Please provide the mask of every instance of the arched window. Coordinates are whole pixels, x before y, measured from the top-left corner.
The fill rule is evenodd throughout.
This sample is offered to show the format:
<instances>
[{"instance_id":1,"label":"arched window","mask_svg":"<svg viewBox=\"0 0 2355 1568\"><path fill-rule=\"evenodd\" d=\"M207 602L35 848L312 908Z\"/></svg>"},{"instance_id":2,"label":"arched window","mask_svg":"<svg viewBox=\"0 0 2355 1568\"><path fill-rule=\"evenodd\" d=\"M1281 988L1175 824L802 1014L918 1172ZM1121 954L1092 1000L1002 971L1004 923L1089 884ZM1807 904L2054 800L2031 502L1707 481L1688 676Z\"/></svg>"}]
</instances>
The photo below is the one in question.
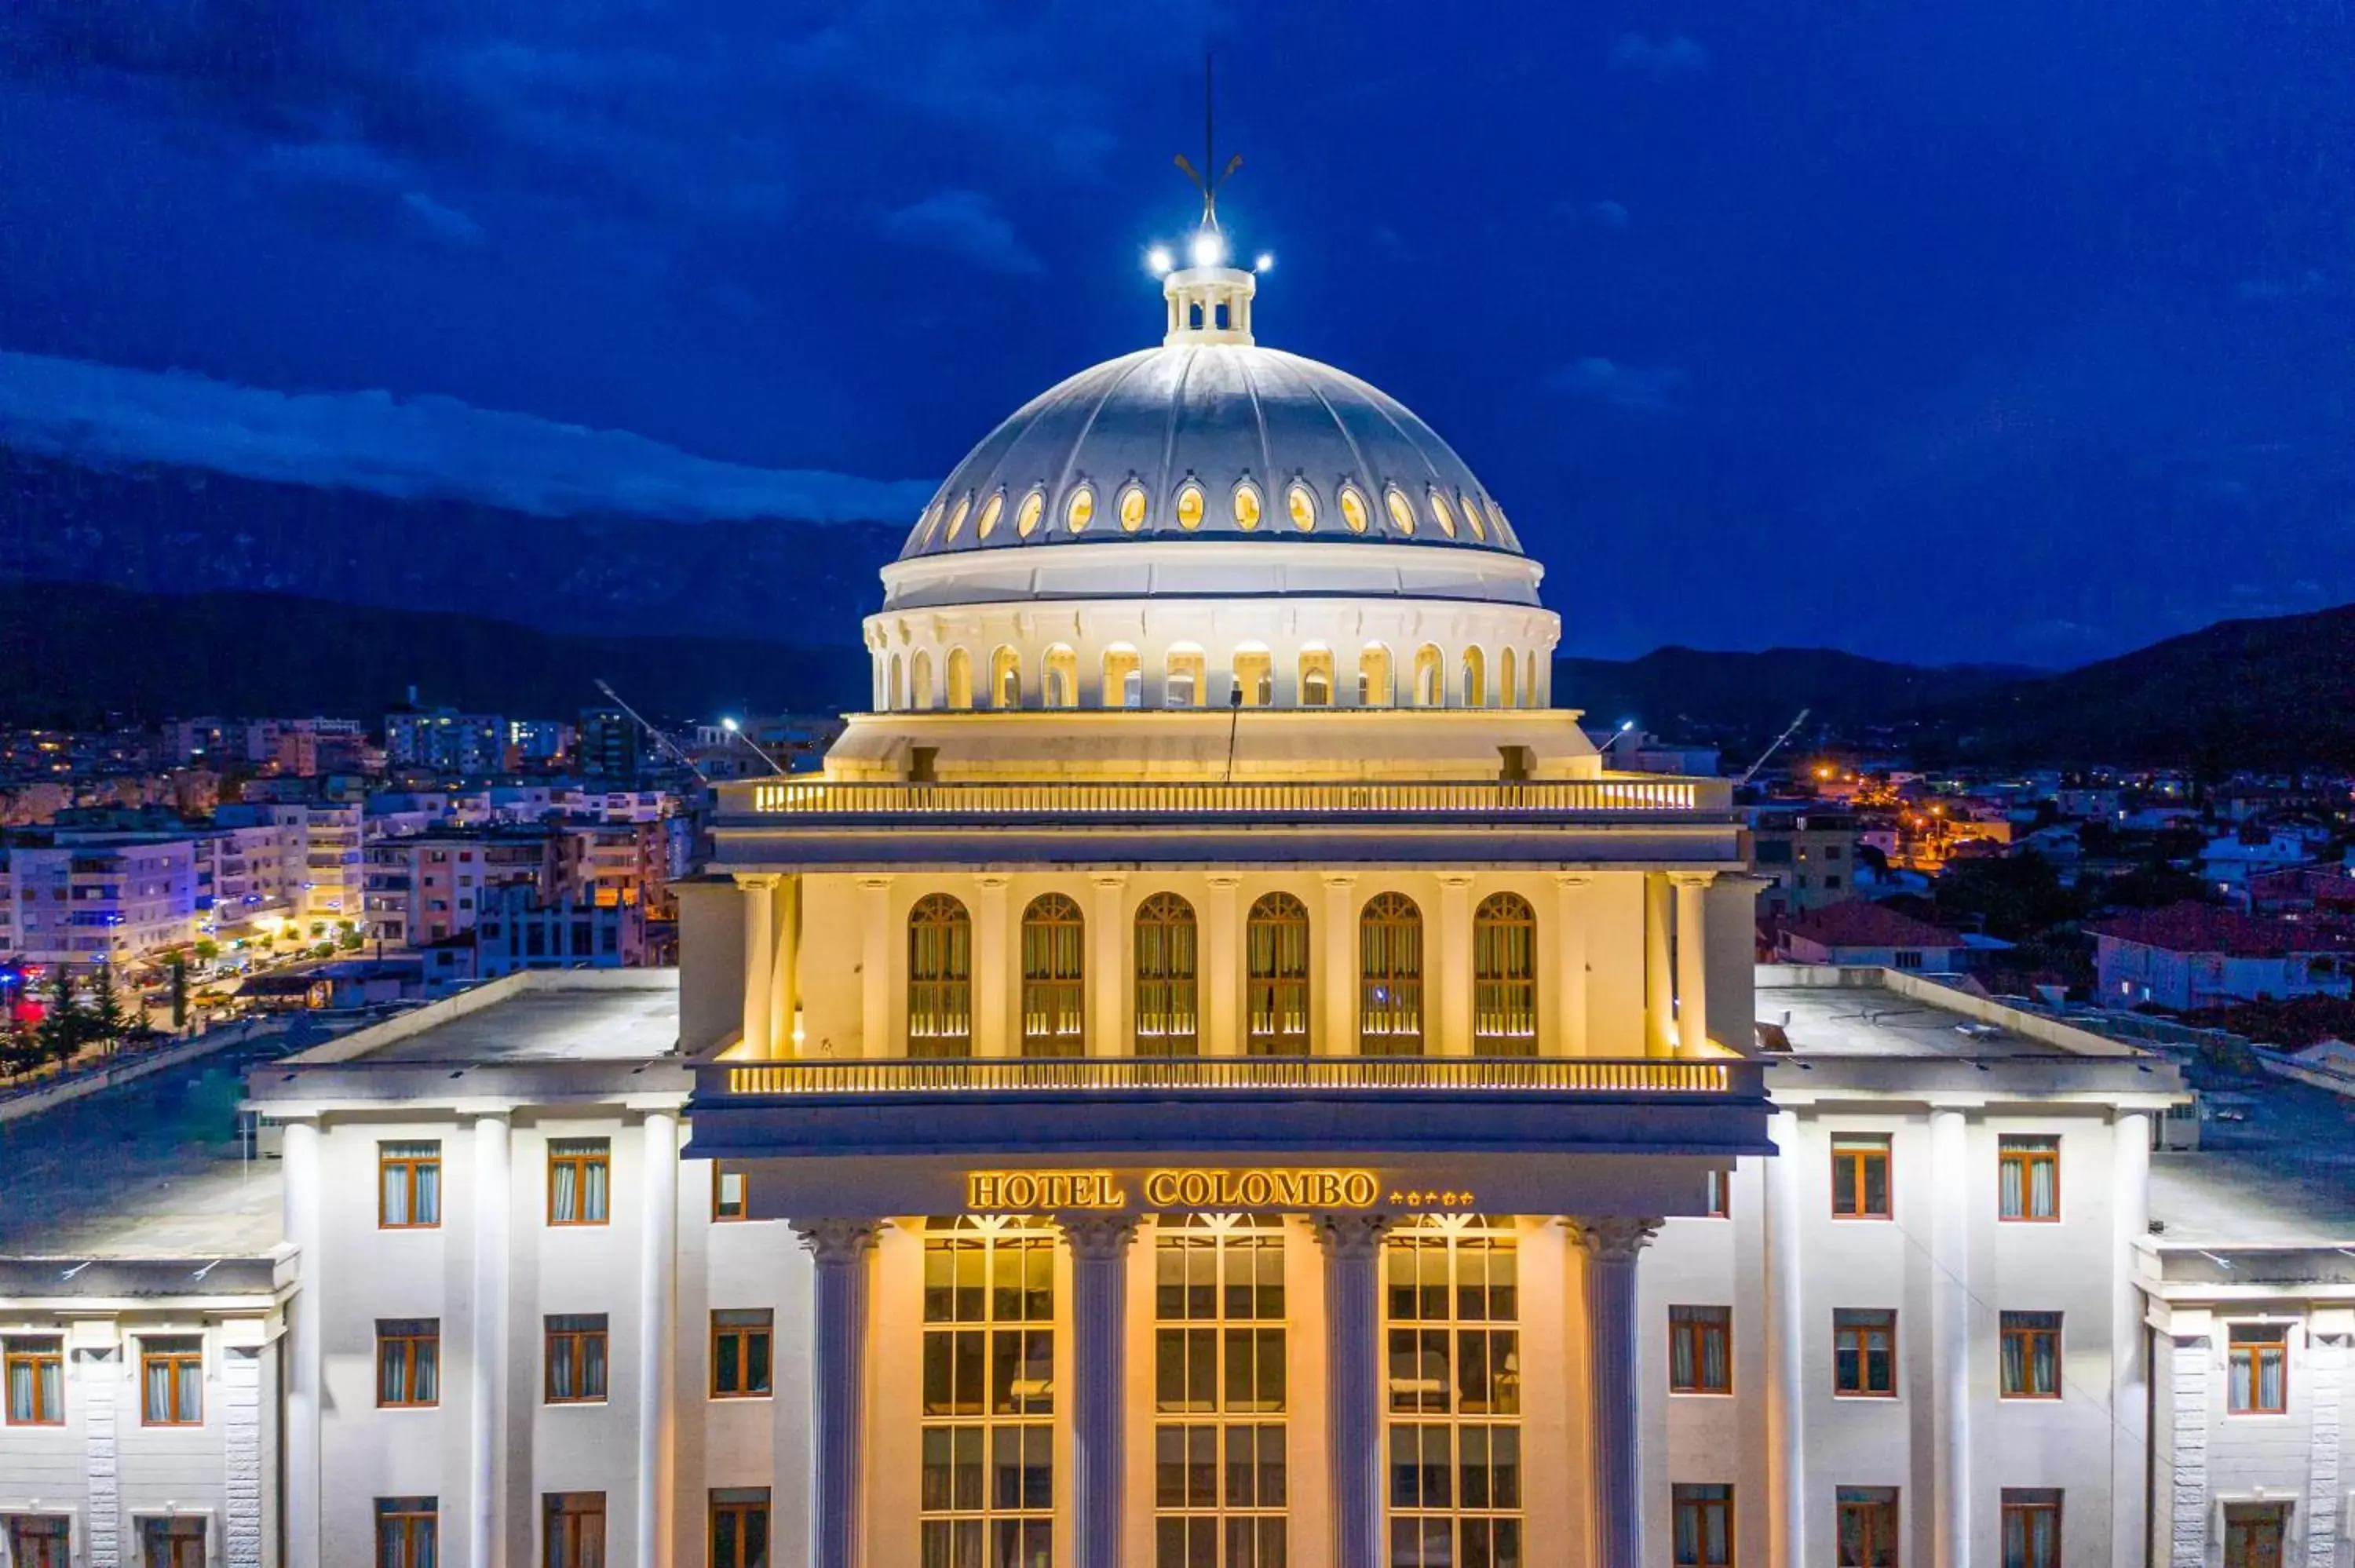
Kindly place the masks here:
<instances>
[{"instance_id":1,"label":"arched window","mask_svg":"<svg viewBox=\"0 0 2355 1568\"><path fill-rule=\"evenodd\" d=\"M1368 1055L1420 1055L1423 1050L1423 923L1418 906L1402 893L1384 892L1368 901L1360 916L1359 1052Z\"/></svg>"},{"instance_id":2,"label":"arched window","mask_svg":"<svg viewBox=\"0 0 2355 1568\"><path fill-rule=\"evenodd\" d=\"M1077 707L1078 700L1078 668L1076 652L1068 645L1057 644L1048 650L1042 661L1044 705L1055 709Z\"/></svg>"},{"instance_id":3,"label":"arched window","mask_svg":"<svg viewBox=\"0 0 2355 1568\"><path fill-rule=\"evenodd\" d=\"M951 650L946 662L945 681L947 708L956 711L969 711L974 705L972 660L966 650L958 646Z\"/></svg>"},{"instance_id":4,"label":"arched window","mask_svg":"<svg viewBox=\"0 0 2355 1568\"><path fill-rule=\"evenodd\" d=\"M929 652L920 651L914 654L911 663L910 700L911 707L920 711L929 711L933 706L932 663Z\"/></svg>"},{"instance_id":5,"label":"arched window","mask_svg":"<svg viewBox=\"0 0 2355 1568\"><path fill-rule=\"evenodd\" d=\"M1141 671L1138 651L1131 644L1116 643L1108 646L1103 654L1100 705L1105 707L1135 708L1142 705Z\"/></svg>"},{"instance_id":6,"label":"arched window","mask_svg":"<svg viewBox=\"0 0 2355 1568\"><path fill-rule=\"evenodd\" d=\"M904 705L904 668L901 655L893 654L890 660L887 695L887 709L899 712Z\"/></svg>"},{"instance_id":7,"label":"arched window","mask_svg":"<svg viewBox=\"0 0 2355 1568\"><path fill-rule=\"evenodd\" d=\"M993 706L1002 709L1018 709L1022 705L1019 655L1011 646L1000 646L992 655L991 693Z\"/></svg>"},{"instance_id":8,"label":"arched window","mask_svg":"<svg viewBox=\"0 0 2355 1568\"><path fill-rule=\"evenodd\" d=\"M1021 1054L1032 1057L1076 1057L1084 1054L1084 922L1078 905L1063 894L1047 894L1033 900L1024 912L1021 927Z\"/></svg>"},{"instance_id":9,"label":"arched window","mask_svg":"<svg viewBox=\"0 0 2355 1568\"><path fill-rule=\"evenodd\" d=\"M1310 1054L1309 920L1305 905L1291 895L1279 893L1265 895L1253 904L1247 921L1247 1053L1254 1056L1291 1056Z\"/></svg>"},{"instance_id":10,"label":"arched window","mask_svg":"<svg viewBox=\"0 0 2355 1568\"><path fill-rule=\"evenodd\" d=\"M1464 705L1476 708L1487 705L1486 660L1482 650L1476 645L1465 648L1462 664L1462 692Z\"/></svg>"},{"instance_id":11,"label":"arched window","mask_svg":"<svg viewBox=\"0 0 2355 1568\"><path fill-rule=\"evenodd\" d=\"M1536 922L1532 906L1518 895L1500 893L1488 896L1476 907L1474 927L1474 993L1473 1049L1476 1055L1521 1056L1537 1054L1535 957Z\"/></svg>"},{"instance_id":12,"label":"arched window","mask_svg":"<svg viewBox=\"0 0 2355 1568\"><path fill-rule=\"evenodd\" d=\"M1323 707L1331 705L1333 701L1333 655L1328 649L1311 647L1300 652L1298 669L1299 690L1298 704L1304 707Z\"/></svg>"},{"instance_id":13,"label":"arched window","mask_svg":"<svg viewBox=\"0 0 2355 1568\"><path fill-rule=\"evenodd\" d=\"M1499 705L1508 708L1519 706L1518 689L1518 656L1508 648L1500 655L1498 667L1499 687Z\"/></svg>"},{"instance_id":14,"label":"arched window","mask_svg":"<svg viewBox=\"0 0 2355 1568\"><path fill-rule=\"evenodd\" d=\"M1139 906L1135 920L1135 1054L1141 1057L1194 1056L1199 1054L1198 989L1198 929L1195 913L1189 902L1174 893L1150 895Z\"/></svg>"},{"instance_id":15,"label":"arched window","mask_svg":"<svg viewBox=\"0 0 2355 1568\"><path fill-rule=\"evenodd\" d=\"M1191 643L1172 644L1165 659L1165 705L1173 708L1189 708L1204 705L1205 655L1202 649Z\"/></svg>"},{"instance_id":16,"label":"arched window","mask_svg":"<svg viewBox=\"0 0 2355 1568\"><path fill-rule=\"evenodd\" d=\"M1241 693L1241 703L1245 707L1265 707L1273 705L1273 663L1271 652L1262 644L1247 643L1238 648L1232 656L1232 668L1237 688Z\"/></svg>"},{"instance_id":17,"label":"arched window","mask_svg":"<svg viewBox=\"0 0 2355 1568\"><path fill-rule=\"evenodd\" d=\"M1384 708L1393 705L1394 698L1390 649L1379 642L1367 644L1361 652L1358 677L1358 701L1359 706Z\"/></svg>"},{"instance_id":18,"label":"arched window","mask_svg":"<svg viewBox=\"0 0 2355 1568\"><path fill-rule=\"evenodd\" d=\"M1540 704L1538 665L1535 651L1523 653L1523 688L1525 706L1537 707Z\"/></svg>"},{"instance_id":19,"label":"arched window","mask_svg":"<svg viewBox=\"0 0 2355 1568\"><path fill-rule=\"evenodd\" d=\"M910 913L908 928L907 1055L922 1058L964 1058L973 1054L971 993L972 926L967 910L958 899L942 893L920 898Z\"/></svg>"},{"instance_id":20,"label":"arched window","mask_svg":"<svg viewBox=\"0 0 2355 1568\"><path fill-rule=\"evenodd\" d=\"M1413 700L1416 706L1437 707L1444 705L1444 673L1443 654L1435 645L1425 644L1416 652L1413 674Z\"/></svg>"}]
</instances>

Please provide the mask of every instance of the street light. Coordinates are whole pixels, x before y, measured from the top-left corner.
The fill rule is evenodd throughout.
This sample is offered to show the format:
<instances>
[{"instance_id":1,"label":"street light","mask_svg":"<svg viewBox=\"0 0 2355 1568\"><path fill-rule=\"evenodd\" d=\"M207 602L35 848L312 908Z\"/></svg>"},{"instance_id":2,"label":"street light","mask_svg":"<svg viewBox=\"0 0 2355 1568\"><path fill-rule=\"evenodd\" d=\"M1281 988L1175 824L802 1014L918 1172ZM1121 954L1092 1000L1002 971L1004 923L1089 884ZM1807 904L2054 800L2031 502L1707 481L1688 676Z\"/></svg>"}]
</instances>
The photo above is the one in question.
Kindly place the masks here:
<instances>
[{"instance_id":1,"label":"street light","mask_svg":"<svg viewBox=\"0 0 2355 1568\"><path fill-rule=\"evenodd\" d=\"M724 731L741 740L756 755L770 766L775 774L782 776L788 772L772 755L762 748L742 731L738 721L732 717L724 717L719 721Z\"/></svg>"}]
</instances>

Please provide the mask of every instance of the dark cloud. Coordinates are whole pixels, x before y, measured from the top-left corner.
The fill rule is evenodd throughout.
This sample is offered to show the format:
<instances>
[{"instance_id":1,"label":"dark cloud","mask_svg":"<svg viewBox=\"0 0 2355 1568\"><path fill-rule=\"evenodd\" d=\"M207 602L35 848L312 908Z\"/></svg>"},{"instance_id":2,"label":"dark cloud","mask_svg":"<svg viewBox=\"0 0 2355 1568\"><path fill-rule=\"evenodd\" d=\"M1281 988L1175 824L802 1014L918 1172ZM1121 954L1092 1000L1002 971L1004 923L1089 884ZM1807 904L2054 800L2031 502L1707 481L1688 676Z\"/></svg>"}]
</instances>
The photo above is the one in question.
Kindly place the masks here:
<instances>
[{"instance_id":1,"label":"dark cloud","mask_svg":"<svg viewBox=\"0 0 2355 1568\"><path fill-rule=\"evenodd\" d=\"M886 236L905 244L936 249L973 262L993 272L1017 276L1035 274L1042 270L1039 260L1024 243L987 194L965 189L940 190L912 204L881 214L878 226Z\"/></svg>"}]
</instances>

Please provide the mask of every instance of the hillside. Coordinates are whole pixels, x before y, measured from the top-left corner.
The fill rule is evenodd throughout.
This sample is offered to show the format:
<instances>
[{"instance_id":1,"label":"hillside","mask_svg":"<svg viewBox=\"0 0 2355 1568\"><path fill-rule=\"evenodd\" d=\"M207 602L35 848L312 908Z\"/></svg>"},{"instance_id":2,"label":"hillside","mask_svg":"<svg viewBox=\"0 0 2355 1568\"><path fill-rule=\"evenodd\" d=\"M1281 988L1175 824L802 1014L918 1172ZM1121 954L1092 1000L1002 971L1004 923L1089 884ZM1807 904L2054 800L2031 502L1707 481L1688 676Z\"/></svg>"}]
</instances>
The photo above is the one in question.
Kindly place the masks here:
<instances>
[{"instance_id":1,"label":"hillside","mask_svg":"<svg viewBox=\"0 0 2355 1568\"><path fill-rule=\"evenodd\" d=\"M1721 652L1670 645L1626 662L1581 658L1556 660L1553 690L1557 704L1583 709L1588 725L1601 726L1629 719L1663 736L1760 748L1780 733L1803 708L1809 711L1808 736L1855 736L1866 731L1902 725L1925 709L2000 689L2031 672L1989 666L1927 668L1884 662L1828 649L1772 649L1757 652Z\"/></svg>"},{"instance_id":2,"label":"hillside","mask_svg":"<svg viewBox=\"0 0 2355 1568\"><path fill-rule=\"evenodd\" d=\"M606 677L640 710L663 715L708 717L721 712L828 711L864 703L868 664L855 640L812 648L709 635L585 636L552 634L477 616L342 605L298 596L258 593L145 594L102 586L0 580L0 723L89 723L110 712L144 720L203 714L326 714L376 720L414 683L426 700L482 711L557 717L602 701L592 683Z\"/></svg>"}]
</instances>

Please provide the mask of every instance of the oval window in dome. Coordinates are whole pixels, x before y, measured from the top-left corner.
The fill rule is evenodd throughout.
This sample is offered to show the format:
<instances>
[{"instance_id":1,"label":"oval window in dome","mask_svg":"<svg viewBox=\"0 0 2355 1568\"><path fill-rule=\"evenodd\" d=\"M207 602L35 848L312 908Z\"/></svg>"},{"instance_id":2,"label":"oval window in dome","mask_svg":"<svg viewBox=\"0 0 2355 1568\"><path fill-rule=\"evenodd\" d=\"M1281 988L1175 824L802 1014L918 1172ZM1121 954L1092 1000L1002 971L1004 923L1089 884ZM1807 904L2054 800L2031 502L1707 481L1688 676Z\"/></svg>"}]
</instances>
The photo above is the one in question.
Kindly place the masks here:
<instances>
[{"instance_id":1,"label":"oval window in dome","mask_svg":"<svg viewBox=\"0 0 2355 1568\"><path fill-rule=\"evenodd\" d=\"M939 527L944 509L944 500L936 499L928 511L923 520L919 547L926 547L930 546Z\"/></svg>"},{"instance_id":2,"label":"oval window in dome","mask_svg":"<svg viewBox=\"0 0 2355 1568\"><path fill-rule=\"evenodd\" d=\"M1017 526L1018 535L1027 538L1036 530L1043 514L1044 491L1035 488L1026 495L1018 511Z\"/></svg>"},{"instance_id":3,"label":"oval window in dome","mask_svg":"<svg viewBox=\"0 0 2355 1568\"><path fill-rule=\"evenodd\" d=\"M1362 535L1367 532L1369 519L1364 496L1353 484L1344 483L1338 492L1338 504L1345 524L1351 533Z\"/></svg>"},{"instance_id":4,"label":"oval window in dome","mask_svg":"<svg viewBox=\"0 0 2355 1568\"><path fill-rule=\"evenodd\" d=\"M1201 486L1189 481L1181 487L1178 493L1176 504L1177 518L1180 527L1190 532L1199 529L1203 519L1205 501Z\"/></svg>"},{"instance_id":5,"label":"oval window in dome","mask_svg":"<svg viewBox=\"0 0 2355 1568\"><path fill-rule=\"evenodd\" d=\"M972 494L968 493L959 499L950 517L946 537L947 542L954 543L960 535L971 507Z\"/></svg>"},{"instance_id":6,"label":"oval window in dome","mask_svg":"<svg viewBox=\"0 0 2355 1568\"><path fill-rule=\"evenodd\" d=\"M1146 514L1146 494L1141 483L1132 482L1122 490L1119 501L1119 520L1124 532L1135 533L1144 525Z\"/></svg>"},{"instance_id":7,"label":"oval window in dome","mask_svg":"<svg viewBox=\"0 0 2355 1568\"><path fill-rule=\"evenodd\" d=\"M1428 501L1433 516L1444 534L1451 538L1455 537L1457 527L1453 509L1445 494L1435 488L1428 493Z\"/></svg>"},{"instance_id":8,"label":"oval window in dome","mask_svg":"<svg viewBox=\"0 0 2355 1568\"><path fill-rule=\"evenodd\" d=\"M1287 488L1286 501L1290 519L1296 529L1304 533L1313 531L1316 518L1316 503L1313 493L1305 482L1295 479Z\"/></svg>"},{"instance_id":9,"label":"oval window in dome","mask_svg":"<svg viewBox=\"0 0 2355 1568\"><path fill-rule=\"evenodd\" d=\"M1486 499L1486 510L1494 534L1500 544L1511 545L1512 536L1508 524L1500 506L1491 497Z\"/></svg>"},{"instance_id":10,"label":"oval window in dome","mask_svg":"<svg viewBox=\"0 0 2355 1568\"><path fill-rule=\"evenodd\" d=\"M1465 493L1458 497L1464 519L1475 539L1485 543L1487 536L1487 530L1477 498L1469 493Z\"/></svg>"},{"instance_id":11,"label":"oval window in dome","mask_svg":"<svg viewBox=\"0 0 2355 1568\"><path fill-rule=\"evenodd\" d=\"M1237 528L1247 532L1255 530L1259 526L1263 514L1263 503L1261 493L1254 483L1246 480L1238 482L1233 491L1233 514Z\"/></svg>"},{"instance_id":12,"label":"oval window in dome","mask_svg":"<svg viewBox=\"0 0 2355 1568\"><path fill-rule=\"evenodd\" d=\"M1386 489L1385 503L1392 525L1401 535L1411 535L1415 532L1415 518L1410 503L1401 489L1394 485Z\"/></svg>"},{"instance_id":13,"label":"oval window in dome","mask_svg":"<svg viewBox=\"0 0 2355 1568\"><path fill-rule=\"evenodd\" d=\"M993 533L1003 513L1006 492L1000 490L994 493L985 503L976 523L976 538L986 541Z\"/></svg>"},{"instance_id":14,"label":"oval window in dome","mask_svg":"<svg viewBox=\"0 0 2355 1568\"><path fill-rule=\"evenodd\" d=\"M1075 535L1084 533L1092 521L1094 502L1092 485L1083 482L1070 495L1066 503L1066 525L1070 533Z\"/></svg>"}]
</instances>

